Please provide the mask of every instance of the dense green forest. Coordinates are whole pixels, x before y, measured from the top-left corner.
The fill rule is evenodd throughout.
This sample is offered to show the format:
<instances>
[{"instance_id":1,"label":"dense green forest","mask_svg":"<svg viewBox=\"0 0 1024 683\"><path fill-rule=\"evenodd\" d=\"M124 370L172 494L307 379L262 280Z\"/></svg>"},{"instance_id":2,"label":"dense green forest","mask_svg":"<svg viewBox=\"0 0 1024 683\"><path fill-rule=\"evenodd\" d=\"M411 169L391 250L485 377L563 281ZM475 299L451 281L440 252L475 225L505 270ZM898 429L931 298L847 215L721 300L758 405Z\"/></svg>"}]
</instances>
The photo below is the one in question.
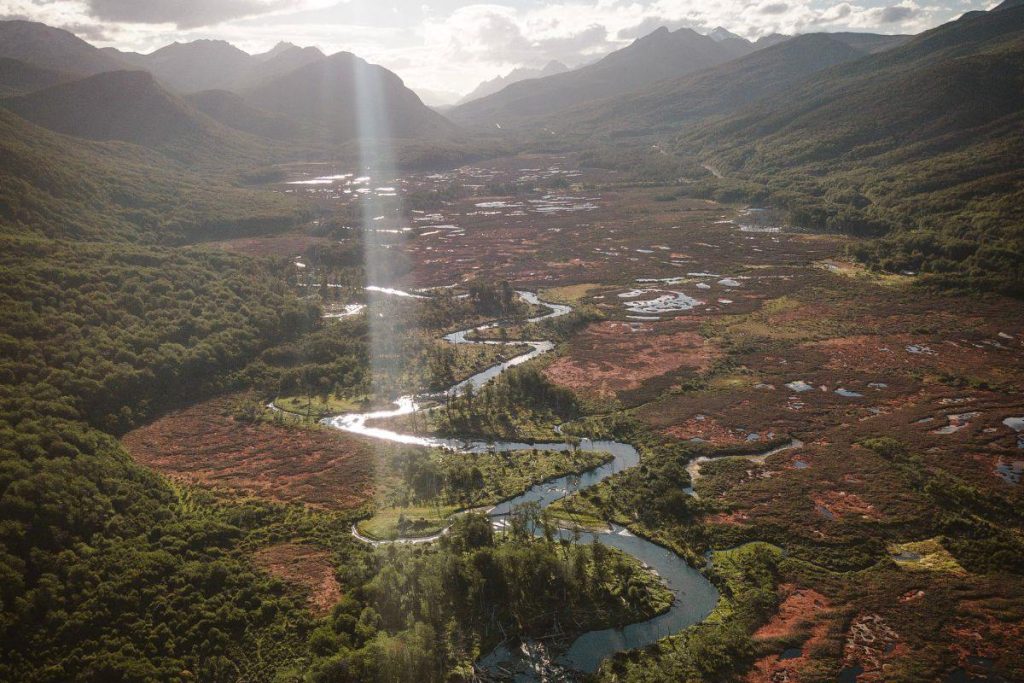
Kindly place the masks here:
<instances>
[{"instance_id":1,"label":"dense green forest","mask_svg":"<svg viewBox=\"0 0 1024 683\"><path fill-rule=\"evenodd\" d=\"M287 178L279 163L288 156L354 159L377 152L334 138L320 150L271 144L202 117L147 76L104 76L18 100L16 108L40 126L0 107L0 681L323 683L474 680L474 663L498 643L542 637L558 648L583 631L644 620L668 608L671 594L640 562L603 545L555 539L559 521L617 522L703 568L722 596L710 618L648 648L610 657L596 676L603 680L731 680L751 671L757 660L804 642L828 681L845 657L841 638L857 614L835 611L828 638L811 647L806 624L779 641L754 636L779 610L787 582L823 590L834 601L877 611L924 590L897 569L901 545L931 543L955 570L926 584L935 608L911 614L928 628L903 630L932 671L960 664L954 649L932 657L924 638L943 629L948 605L976 598L1004 601L994 613L1009 624L1019 613L1012 603L1024 568L1021 498L990 492L1011 479L1017 459L991 465L1008 479L962 477L938 461L943 454L887 435L860 439L847 452L886 473L870 496L880 506L901 499L883 523L864 511L821 525L829 535L811 536L822 512L792 475L809 466L775 453L771 473L741 458L787 442L795 401L768 437L722 445L674 436L613 399L604 405L550 381L537 360L455 397L440 391L529 347L519 344L449 344L442 335L500 318L509 324L473 331L474 340L550 339L571 360L573 336L606 316L618 324L614 273L565 316L529 324L540 311L517 298L512 281L475 276L425 298L379 296L365 289L362 199L321 200L256 187ZM403 139L386 151L403 170L449 166L514 148L571 153L583 177L483 174L481 184L403 177L404 206L457 216L480 196L516 197L526 207L535 195L651 189L640 215L672 214L688 196L778 208L795 227L850 236L848 253L880 272L914 273L919 284L1024 297L1024 8L1010 3L998 13L974 13L875 53L816 38L747 59L646 96L640 131L614 132L608 121L636 110L638 99L589 105L588 130L566 118L571 135ZM329 432L317 420L340 411L387 406L395 396L430 393L433 409L386 425L418 433L527 440L614 438L637 446L642 462L545 509L530 504L514 510L503 534L478 510L552 477L608 461L601 453L519 451L455 456L444 449L369 447L357 508L321 507L175 479L138 464L119 438L136 427L215 400L238 403L218 416L227 431L255 427L290 443ZM992 415L991 433L1010 443L1020 401L989 408L1004 384L921 369L885 381L957 389L963 396L935 392L936 407L972 402ZM308 589L256 562L261 550L294 543L321 553L336 598L321 611L310 609ZM369 520L393 511L398 531L418 531L406 508L436 508L436 544L377 546L355 539ZM669 395L745 390L759 378L757 367L724 360L737 375L714 384L716 369L673 383ZM979 327L947 338L966 354L1009 352L1020 336ZM241 257L202 243L286 234L278 257ZM519 286L561 286L554 263L515 270L512 260L496 267ZM377 276L419 283L415 251L396 248ZM143 96L164 116L107 120L110 111ZM811 462L815 483L850 482L827 456ZM932 323L920 322L892 349L918 355ZM763 307L752 274L724 305ZM332 320L323 313L353 303L368 304L368 313ZM738 515L770 505L778 514L767 522ZM100 85L86 121L75 101ZM628 170L589 184L594 168ZM487 249L464 273L487 273ZM777 487L769 502L756 499L762 481ZM806 351L807 363L825 366L824 351ZM824 295L813 302L823 310L840 305ZM713 322L698 329L711 348ZM706 454L699 476L686 466ZM795 52L800 69L780 72ZM271 461L269 478L289 475ZM939 414L954 428L961 415ZM598 235L605 218L585 225ZM773 355L789 348L768 340ZM841 419L856 429L853 409Z\"/></svg>"},{"instance_id":2,"label":"dense green forest","mask_svg":"<svg viewBox=\"0 0 1024 683\"><path fill-rule=\"evenodd\" d=\"M430 415L433 428L443 434L473 434L512 438L538 434L542 438L550 433L551 426L579 416L580 408L572 391L552 384L536 367L514 367L477 391L470 387L463 395L448 398L444 405Z\"/></svg>"},{"instance_id":3,"label":"dense green forest","mask_svg":"<svg viewBox=\"0 0 1024 683\"><path fill-rule=\"evenodd\" d=\"M92 142L53 133L23 120L0 108L0 221L13 232L71 239L149 241L172 243L278 230L301 222L305 215L294 200L283 195L243 189L233 185L229 174L201 175L175 163L160 154L135 145L116 142Z\"/></svg>"},{"instance_id":4,"label":"dense green forest","mask_svg":"<svg viewBox=\"0 0 1024 683\"><path fill-rule=\"evenodd\" d=\"M345 599L335 607L330 620L313 633L309 641L315 658L309 681L328 683L368 681L430 681L473 679L473 662L506 637L517 635L535 636L584 631L598 625L634 622L666 608L670 599L649 574L619 552L600 545L582 545L534 537L534 527L554 528L535 511L526 510L513 521L511 534L496 540L488 517L472 514L461 516L436 549L389 546L379 557L373 578L360 587L353 599Z\"/></svg>"},{"instance_id":5,"label":"dense green forest","mask_svg":"<svg viewBox=\"0 0 1024 683\"><path fill-rule=\"evenodd\" d=\"M256 572L231 549L241 535L239 512L221 506L184 506L181 493L159 477L132 463L114 435L163 408L222 389L227 376L260 349L310 329L319 310L296 300L268 265L213 252L58 242L6 237L3 241L0 315L3 323L0 507L2 511L3 637L0 676L6 680L234 680L242 653L263 643L284 649L295 645L297 635L278 614L296 614L296 605L279 584Z\"/></svg>"},{"instance_id":6,"label":"dense green forest","mask_svg":"<svg viewBox=\"0 0 1024 683\"><path fill-rule=\"evenodd\" d=\"M0 417L0 539L1 679L25 681L311 680L320 681L448 680L469 677L474 659L502 638L558 626L570 631L646 617L668 604L661 588L637 564L610 550L535 539L527 529L497 540L486 518L461 518L448 541L434 547L378 553L352 539L347 529L358 513L328 513L249 500L234 500L176 485L132 462L115 436L162 411L230 389L249 388L268 396L284 391L367 392L366 322L354 320L321 326L318 299L298 299L289 281L294 267L192 247L177 248L56 241L4 236L0 290L2 410ZM330 550L347 596L323 622L311 617L297 591L253 566L251 551L271 541L300 538ZM441 297L395 315L403 330L398 355L458 322L476 321L493 312L523 313L500 285L476 285L472 298ZM425 322L429 333L410 337L410 330ZM420 377L403 364L403 383ZM523 525L543 523L540 517L523 517Z\"/></svg>"},{"instance_id":7,"label":"dense green forest","mask_svg":"<svg viewBox=\"0 0 1024 683\"><path fill-rule=\"evenodd\" d=\"M707 161L720 177L706 176L693 190L726 199L731 193L750 201L766 201L789 212L793 225L872 238L853 247L853 255L885 271L921 273L925 282L947 287L972 288L1024 296L1024 208L1024 188L1019 173L1019 161L1024 150L1024 38L1024 8L1013 7L994 12L975 12L920 35L902 46L832 69L746 109L698 126L678 137L677 151Z\"/></svg>"}]
</instances>

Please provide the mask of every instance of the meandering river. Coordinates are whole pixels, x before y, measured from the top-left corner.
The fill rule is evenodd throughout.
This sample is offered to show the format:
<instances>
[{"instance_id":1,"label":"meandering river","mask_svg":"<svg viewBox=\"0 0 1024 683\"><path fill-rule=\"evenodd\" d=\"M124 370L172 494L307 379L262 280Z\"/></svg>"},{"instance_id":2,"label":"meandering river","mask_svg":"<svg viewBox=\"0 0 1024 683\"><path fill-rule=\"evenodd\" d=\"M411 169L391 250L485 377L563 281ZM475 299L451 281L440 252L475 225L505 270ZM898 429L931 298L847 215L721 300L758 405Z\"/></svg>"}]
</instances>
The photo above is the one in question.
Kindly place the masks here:
<instances>
[{"instance_id":1,"label":"meandering river","mask_svg":"<svg viewBox=\"0 0 1024 683\"><path fill-rule=\"evenodd\" d=\"M582 532L579 537L581 542L600 542L630 554L657 572L675 597L668 611L651 619L622 628L591 631L579 636L565 652L556 658L556 664L567 669L589 673L596 671L603 659L615 653L646 646L704 619L717 604L718 592L708 580L676 554L621 527L613 526L610 530ZM398 443L444 448L457 452L537 450L562 451L571 447L564 441L533 443L447 439L406 434L368 425L373 421L412 413L423 409L414 396L404 396L396 400L394 409L341 415L324 419L325 423L340 430ZM499 504L488 511L496 526L503 526L508 513L516 506L533 501L544 507L568 495L596 484L615 473L636 466L641 458L633 446L624 442L583 439L578 449L612 454L612 460L579 475L569 475L537 484L520 495ZM509 368L551 351L555 345L549 341L475 341L468 338L472 332L502 326L500 321L450 334L443 339L455 344L516 344L530 346L529 351L485 370L449 388L443 394L458 395L471 385L478 388ZM512 650L503 644L477 662L480 667L494 674L514 676L516 680L539 680L539 665L532 660L530 643ZM528 303L546 307L549 311L528 321L535 322L564 315L572 310L570 306L543 302L532 292L519 292L519 296ZM397 543L421 543L436 540L438 536L397 539ZM572 538L573 531L559 530L561 537ZM357 538L375 544L381 543L361 536L353 529ZM377 290L398 295L397 290Z\"/></svg>"}]
</instances>

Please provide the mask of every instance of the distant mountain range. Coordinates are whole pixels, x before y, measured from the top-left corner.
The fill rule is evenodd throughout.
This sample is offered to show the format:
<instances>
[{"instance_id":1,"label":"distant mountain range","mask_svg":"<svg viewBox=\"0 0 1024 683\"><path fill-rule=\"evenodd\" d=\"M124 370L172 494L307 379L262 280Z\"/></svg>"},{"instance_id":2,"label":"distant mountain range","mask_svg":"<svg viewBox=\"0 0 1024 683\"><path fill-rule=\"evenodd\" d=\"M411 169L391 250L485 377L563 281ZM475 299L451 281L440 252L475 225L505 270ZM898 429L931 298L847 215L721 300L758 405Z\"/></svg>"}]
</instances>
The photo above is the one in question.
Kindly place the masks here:
<instances>
[{"instance_id":1,"label":"distant mountain range","mask_svg":"<svg viewBox=\"0 0 1024 683\"><path fill-rule=\"evenodd\" d=\"M685 134L682 140L714 155L724 168L769 168L783 162L789 168L803 163L816 164L832 159L846 163L865 160L898 149L904 158L949 151L962 144L973 145L993 131L988 127L1008 117L1021 118L1024 106L1024 6L993 12L970 12L957 20L904 41L899 46L858 59L844 59L836 67L822 70L788 88L769 92L754 105L732 109L725 118L709 121Z\"/></svg>"},{"instance_id":2,"label":"distant mountain range","mask_svg":"<svg viewBox=\"0 0 1024 683\"><path fill-rule=\"evenodd\" d=\"M80 39L68 31L51 27L40 23L15 20L0 22L0 57L15 59L28 64L61 72L88 75L126 68L125 63Z\"/></svg>"},{"instance_id":3,"label":"distant mountain range","mask_svg":"<svg viewBox=\"0 0 1024 683\"><path fill-rule=\"evenodd\" d=\"M341 139L368 135L371 126L386 137L408 138L413 137L431 138L453 134L456 128L441 115L426 107L415 93L404 86L400 78L383 67L372 65L351 53L341 52L270 80L244 93L247 102L255 106L322 129Z\"/></svg>"},{"instance_id":4,"label":"distant mountain range","mask_svg":"<svg viewBox=\"0 0 1024 683\"><path fill-rule=\"evenodd\" d=\"M511 84L530 79L540 78L555 75L569 71L567 66L556 60L552 60L541 68L531 68L523 67L514 69L504 76L499 76L481 83L471 92L459 100L459 105L491 95L498 92Z\"/></svg>"},{"instance_id":5,"label":"distant mountain range","mask_svg":"<svg viewBox=\"0 0 1024 683\"><path fill-rule=\"evenodd\" d=\"M351 152L356 137L396 138L416 152L420 163L452 163L524 142L535 148L574 149L590 160L623 159L635 169L652 158L675 179L686 175L690 190L712 197L772 203L806 227L885 237L873 258L891 268L945 272L976 281L997 273L1013 282L982 282L979 286L1024 293L1020 254L1024 252L1024 135L1024 0L1008 0L990 12L974 12L915 37L844 33L770 36L753 43L720 28L705 36L687 29L659 29L589 65L545 76L520 70L484 85L502 89L451 109L448 119L429 108L394 73L345 52L327 56L286 43L255 56L218 41L173 44L146 56L98 49L64 31L28 22L0 22L0 105L10 134L38 134L38 126L87 140L127 142L179 162L238 169L281 160ZM19 172L33 174L15 141L8 141L7 182L17 188ZM47 173L59 167L60 138L47 139ZM75 163L83 168L91 148L79 145Z\"/></svg>"},{"instance_id":6,"label":"distant mountain range","mask_svg":"<svg viewBox=\"0 0 1024 683\"><path fill-rule=\"evenodd\" d=\"M183 161L277 158L281 155L280 141L291 142L293 157L314 146L326 152L362 135L413 138L420 144L453 136L456 126L425 105L394 73L344 52L327 57L316 48L302 48L283 41L266 53L251 55L223 41L206 40L172 44L147 55L93 47L69 33L35 22L0 22L0 99L0 105L35 123L58 132L94 140L118 140L146 146Z\"/></svg>"},{"instance_id":7,"label":"distant mountain range","mask_svg":"<svg viewBox=\"0 0 1024 683\"><path fill-rule=\"evenodd\" d=\"M662 80L624 95L579 105L538 121L538 125L544 129L569 135L624 134L634 135L673 131L688 123L735 110L800 82L812 74L896 46L907 40L908 36L888 36L848 33L819 33L798 36L750 53L740 58L675 79Z\"/></svg>"},{"instance_id":8,"label":"distant mountain range","mask_svg":"<svg viewBox=\"0 0 1024 683\"><path fill-rule=\"evenodd\" d=\"M302 48L283 41L266 53L251 55L224 41L214 40L198 40L188 43L174 43L146 55L105 48L104 52L134 67L147 70L168 87L179 92L189 93L212 89L241 90L289 72L307 64L323 59L325 55L315 47Z\"/></svg>"},{"instance_id":9,"label":"distant mountain range","mask_svg":"<svg viewBox=\"0 0 1024 683\"><path fill-rule=\"evenodd\" d=\"M592 64L560 74L514 83L491 95L460 105L449 112L449 116L458 123L485 128L523 126L538 119L587 102L636 91L649 84L670 78L675 78L741 57L758 49L753 43L737 37L709 37L686 28L671 31L663 27Z\"/></svg>"}]
</instances>

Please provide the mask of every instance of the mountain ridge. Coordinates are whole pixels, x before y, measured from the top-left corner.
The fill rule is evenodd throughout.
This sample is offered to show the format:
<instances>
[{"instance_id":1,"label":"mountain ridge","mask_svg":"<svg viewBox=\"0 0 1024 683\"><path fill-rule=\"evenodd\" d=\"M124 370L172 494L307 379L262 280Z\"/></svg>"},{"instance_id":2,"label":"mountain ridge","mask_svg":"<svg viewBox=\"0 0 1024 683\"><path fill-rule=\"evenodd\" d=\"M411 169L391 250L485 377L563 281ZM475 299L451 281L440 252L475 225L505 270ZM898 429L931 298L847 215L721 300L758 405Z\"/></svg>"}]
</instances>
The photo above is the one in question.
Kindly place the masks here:
<instances>
[{"instance_id":1,"label":"mountain ridge","mask_svg":"<svg viewBox=\"0 0 1024 683\"><path fill-rule=\"evenodd\" d=\"M0 57L0 98L24 94L64 82L81 78L83 74L74 74L31 64L12 58Z\"/></svg>"},{"instance_id":2,"label":"mountain ridge","mask_svg":"<svg viewBox=\"0 0 1024 683\"><path fill-rule=\"evenodd\" d=\"M557 60L551 60L543 67L537 69L521 67L515 69L504 76L500 75L477 85L475 89L460 99L455 106L467 103L498 92L505 87L514 83L535 78L540 78L570 71L569 67Z\"/></svg>"},{"instance_id":3,"label":"mountain ridge","mask_svg":"<svg viewBox=\"0 0 1024 683\"><path fill-rule=\"evenodd\" d=\"M55 28L41 23L21 20L0 21L0 56L15 59L36 66L66 72L88 75L127 68L125 62L95 47L66 30Z\"/></svg>"},{"instance_id":4,"label":"mountain ridge","mask_svg":"<svg viewBox=\"0 0 1024 683\"><path fill-rule=\"evenodd\" d=\"M340 52L267 81L243 93L244 99L251 105L327 131L341 140L352 139L366 135L370 137L431 138L450 135L456 131L455 125L430 108L392 72L380 66L371 64L351 53ZM362 123L358 107L351 107L353 102L361 102L365 108ZM379 129L371 131L368 127L378 125Z\"/></svg>"},{"instance_id":5,"label":"mountain ridge","mask_svg":"<svg viewBox=\"0 0 1024 683\"><path fill-rule=\"evenodd\" d=\"M647 84L672 76L678 76L729 61L755 50L755 46L745 40L741 46L730 40L720 42L687 28L670 31L663 26L592 64L561 74L511 84L499 92L454 108L448 114L455 122L482 127L501 127L518 126L530 121L585 102L627 93Z\"/></svg>"},{"instance_id":6,"label":"mountain ridge","mask_svg":"<svg viewBox=\"0 0 1024 683\"><path fill-rule=\"evenodd\" d=\"M709 120L679 135L673 150L713 166L726 178L716 184L745 188L789 211L793 221L802 226L884 238L857 247L860 258L889 271L927 271L935 282L1024 295L1024 273L1019 266L1024 247L1024 180L1019 169L1024 153L1024 17L1024 6L969 14L921 34L895 48L821 71L798 84L722 118Z\"/></svg>"},{"instance_id":7,"label":"mountain ridge","mask_svg":"<svg viewBox=\"0 0 1024 683\"><path fill-rule=\"evenodd\" d=\"M853 33L812 33L797 36L728 62L692 73L677 79L659 81L645 88L617 97L582 105L540 122L546 130L569 133L600 130L619 133L630 131L631 135L674 129L703 117L724 114L770 94L774 91L797 83L802 79L833 66L852 61L889 48L900 42L903 38Z\"/></svg>"},{"instance_id":8,"label":"mountain ridge","mask_svg":"<svg viewBox=\"0 0 1024 683\"><path fill-rule=\"evenodd\" d=\"M59 84L27 94L0 100L0 106L35 124L59 133L89 140L128 142L158 151L171 158L189 163L228 163L232 160L249 158L256 159L268 153L272 143L222 125L163 88L149 72L137 70L105 72L74 81Z\"/></svg>"}]
</instances>

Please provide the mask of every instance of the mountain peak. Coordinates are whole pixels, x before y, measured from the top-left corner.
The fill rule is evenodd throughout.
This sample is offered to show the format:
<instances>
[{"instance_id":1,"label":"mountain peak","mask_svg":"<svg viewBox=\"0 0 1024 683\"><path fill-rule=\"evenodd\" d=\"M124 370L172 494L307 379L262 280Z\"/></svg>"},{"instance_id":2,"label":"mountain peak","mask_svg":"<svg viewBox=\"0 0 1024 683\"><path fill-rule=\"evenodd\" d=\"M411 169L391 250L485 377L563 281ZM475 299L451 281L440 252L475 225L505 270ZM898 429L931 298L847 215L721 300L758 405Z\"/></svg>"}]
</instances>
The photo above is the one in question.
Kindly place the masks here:
<instances>
[{"instance_id":1,"label":"mountain peak","mask_svg":"<svg viewBox=\"0 0 1024 683\"><path fill-rule=\"evenodd\" d=\"M167 55L188 54L215 54L237 58L249 58L248 54L226 41L217 39L198 39L190 42L174 42L150 53L149 57L162 57Z\"/></svg>"},{"instance_id":2,"label":"mountain peak","mask_svg":"<svg viewBox=\"0 0 1024 683\"><path fill-rule=\"evenodd\" d=\"M68 31L48 26L42 23L20 20L0 21L0 57L15 59L41 67L67 72L91 74L123 68L124 64L114 57L87 43Z\"/></svg>"},{"instance_id":3,"label":"mountain peak","mask_svg":"<svg viewBox=\"0 0 1024 683\"><path fill-rule=\"evenodd\" d=\"M286 41L279 41L275 46L266 52L256 54L253 56L263 60L270 59L285 53L295 50L300 50L303 49L293 43Z\"/></svg>"},{"instance_id":4,"label":"mountain peak","mask_svg":"<svg viewBox=\"0 0 1024 683\"><path fill-rule=\"evenodd\" d=\"M789 35L772 33L764 35L758 38L753 44L760 48L773 46L785 42L791 38Z\"/></svg>"},{"instance_id":5,"label":"mountain peak","mask_svg":"<svg viewBox=\"0 0 1024 683\"><path fill-rule=\"evenodd\" d=\"M662 26L595 62L561 74L514 83L493 94L481 97L476 91L448 114L453 120L484 126L500 123L504 127L517 125L591 100L604 99L625 93L648 83L682 76L695 71L727 62L752 52L754 47L743 39L716 41L689 28L670 31L668 27Z\"/></svg>"},{"instance_id":6,"label":"mountain peak","mask_svg":"<svg viewBox=\"0 0 1024 683\"><path fill-rule=\"evenodd\" d=\"M664 40L671 35L671 31L665 26L661 26L653 31L635 40L635 43L646 43Z\"/></svg>"},{"instance_id":7,"label":"mountain peak","mask_svg":"<svg viewBox=\"0 0 1024 683\"><path fill-rule=\"evenodd\" d=\"M245 92L246 102L250 105L328 132L338 139L349 140L360 135L377 136L383 129L389 135L402 138L435 138L450 134L455 129L452 123L425 106L417 95L405 86L397 75L381 66L372 64L350 52L341 51L265 81ZM354 103L358 101L370 110L384 113L373 130L364 130ZM365 78L372 78L376 85L368 91L360 90Z\"/></svg>"},{"instance_id":8,"label":"mountain peak","mask_svg":"<svg viewBox=\"0 0 1024 683\"><path fill-rule=\"evenodd\" d=\"M706 35L717 42L721 42L727 40L744 40L743 38L719 25Z\"/></svg>"}]
</instances>

